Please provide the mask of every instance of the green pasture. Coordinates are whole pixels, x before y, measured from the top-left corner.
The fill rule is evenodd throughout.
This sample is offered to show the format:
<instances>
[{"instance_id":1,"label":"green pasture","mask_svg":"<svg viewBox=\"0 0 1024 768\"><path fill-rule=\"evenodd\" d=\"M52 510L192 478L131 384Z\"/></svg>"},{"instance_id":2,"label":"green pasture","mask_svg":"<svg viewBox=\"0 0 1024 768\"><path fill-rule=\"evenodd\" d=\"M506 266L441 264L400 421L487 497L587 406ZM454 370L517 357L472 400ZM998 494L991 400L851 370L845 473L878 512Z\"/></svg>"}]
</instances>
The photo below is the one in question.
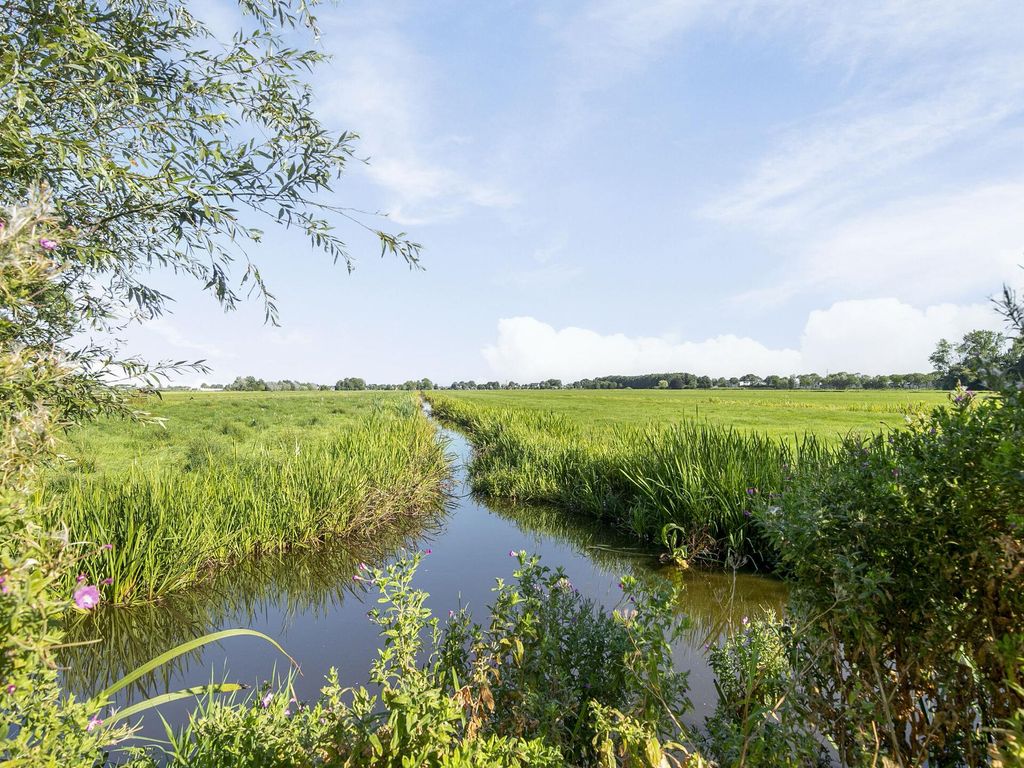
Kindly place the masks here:
<instances>
[{"instance_id":1,"label":"green pasture","mask_svg":"<svg viewBox=\"0 0 1024 768\"><path fill-rule=\"evenodd\" d=\"M443 396L497 408L531 411L548 411L563 415L584 426L597 427L632 425L667 425L691 419L777 437L789 437L808 434L831 439L853 432L870 432L886 427L899 427L904 425L907 414L927 409L947 401L947 392L927 390L861 390L827 391L722 389L718 390L558 390L446 391Z\"/></svg>"}]
</instances>

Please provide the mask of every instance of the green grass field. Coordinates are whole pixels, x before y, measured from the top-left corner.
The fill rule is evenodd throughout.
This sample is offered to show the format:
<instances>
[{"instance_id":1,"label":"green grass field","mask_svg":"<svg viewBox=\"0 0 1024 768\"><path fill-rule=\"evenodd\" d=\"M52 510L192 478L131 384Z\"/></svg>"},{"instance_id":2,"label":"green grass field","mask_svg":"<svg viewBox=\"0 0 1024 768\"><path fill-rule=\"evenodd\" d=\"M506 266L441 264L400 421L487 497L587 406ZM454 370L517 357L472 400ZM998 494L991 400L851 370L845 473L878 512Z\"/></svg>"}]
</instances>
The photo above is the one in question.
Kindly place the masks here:
<instances>
[{"instance_id":1,"label":"green grass field","mask_svg":"<svg viewBox=\"0 0 1024 768\"><path fill-rule=\"evenodd\" d=\"M443 489L449 470L444 451L412 393L331 393L174 393L140 402L139 406L165 421L161 424L106 421L82 428L67 436L63 449L72 462L49 472L35 499L49 527L68 526L71 541L93 543L83 552L82 571L94 582L112 579L104 588L106 601L117 604L151 600L206 579L217 567L258 554L314 548L333 540L384 541L409 528L443 503ZM112 549L95 551L100 544L112 544Z\"/></svg>"},{"instance_id":2,"label":"green grass field","mask_svg":"<svg viewBox=\"0 0 1024 768\"><path fill-rule=\"evenodd\" d=\"M445 392L444 396L497 408L536 411L549 411L564 415L587 427L658 424L667 425L686 419L695 419L779 437L790 437L807 433L830 439L855 431L862 432L901 426L908 412L923 410L947 401L947 393L938 391L871 390L826 391L725 390L517 390L513 391L483 391Z\"/></svg>"},{"instance_id":3,"label":"green grass field","mask_svg":"<svg viewBox=\"0 0 1024 768\"><path fill-rule=\"evenodd\" d=\"M433 392L427 395L439 418L467 432L476 449L470 472L475 490L492 496L554 504L567 510L607 520L644 541L662 543L682 559L754 563L771 569L777 556L757 525L754 512L766 497L781 491L788 475L800 466L816 468L829 464L842 436L905 426L907 416L945 402L945 393L933 392L633 391L568 390L558 391Z\"/></svg>"}]
</instances>

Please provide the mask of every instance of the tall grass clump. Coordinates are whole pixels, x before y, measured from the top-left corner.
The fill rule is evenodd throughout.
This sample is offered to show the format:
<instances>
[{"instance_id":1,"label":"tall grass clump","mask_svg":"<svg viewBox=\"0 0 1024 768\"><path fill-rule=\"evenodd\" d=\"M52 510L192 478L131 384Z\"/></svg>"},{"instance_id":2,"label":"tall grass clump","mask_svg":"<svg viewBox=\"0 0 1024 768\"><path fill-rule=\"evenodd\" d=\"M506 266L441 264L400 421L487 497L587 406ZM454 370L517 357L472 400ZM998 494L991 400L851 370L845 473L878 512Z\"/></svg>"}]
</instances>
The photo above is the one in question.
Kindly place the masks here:
<instances>
[{"instance_id":1,"label":"tall grass clump","mask_svg":"<svg viewBox=\"0 0 1024 768\"><path fill-rule=\"evenodd\" d=\"M441 507L448 470L444 447L425 418L409 403L383 403L360 414L355 420L326 429L307 430L306 437L276 435L242 445L193 436L175 461L133 463L127 469L92 472L65 471L51 476L36 497L53 501L45 510L47 526L67 528L69 540L110 544L84 560L82 567L88 575L107 580L105 598L116 605L155 599L204 579L214 568L255 555L314 548L340 538L367 544L408 528L425 513Z\"/></svg>"},{"instance_id":2,"label":"tall grass clump","mask_svg":"<svg viewBox=\"0 0 1024 768\"><path fill-rule=\"evenodd\" d=\"M752 510L762 499L780 491L795 466L825 466L832 460L833 448L811 434L791 442L697 421L610 428L589 428L565 414L489 407L485 404L431 393L430 400L436 416L468 433L476 449L470 472L475 490L488 495L553 504L572 511L610 520L642 540L664 543L680 561L708 559L773 566L776 552L752 517Z\"/></svg>"}]
</instances>

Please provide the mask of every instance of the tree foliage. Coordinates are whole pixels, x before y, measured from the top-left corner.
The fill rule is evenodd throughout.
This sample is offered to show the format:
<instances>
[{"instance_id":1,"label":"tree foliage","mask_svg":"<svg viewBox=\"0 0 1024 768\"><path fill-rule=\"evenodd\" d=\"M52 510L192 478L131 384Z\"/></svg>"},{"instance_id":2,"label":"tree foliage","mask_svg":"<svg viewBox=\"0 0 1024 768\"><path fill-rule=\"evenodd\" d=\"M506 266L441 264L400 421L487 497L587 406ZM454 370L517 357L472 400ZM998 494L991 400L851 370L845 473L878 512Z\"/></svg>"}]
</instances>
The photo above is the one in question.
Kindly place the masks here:
<instances>
[{"instance_id":1,"label":"tree foliage","mask_svg":"<svg viewBox=\"0 0 1024 768\"><path fill-rule=\"evenodd\" d=\"M260 240L262 221L303 232L313 246L352 267L353 259L335 224L344 222L372 231L383 249L417 265L421 246L405 237L375 228L356 210L339 204L331 191L355 152L356 133L328 131L312 110L313 93L304 79L326 58L321 51L292 46L302 29L318 34L308 0L240 0L244 26L230 41L217 40L182 0L27 0L4 7L0 28L0 200L20 201L40 182L48 187L56 219L67 233L54 255L77 311L68 313L104 327L123 321L127 311L145 317L161 314L169 298L146 283L154 266L192 275L228 309L253 290L263 299L269 321L278 313L257 265L248 259L245 247Z\"/></svg>"}]
</instances>

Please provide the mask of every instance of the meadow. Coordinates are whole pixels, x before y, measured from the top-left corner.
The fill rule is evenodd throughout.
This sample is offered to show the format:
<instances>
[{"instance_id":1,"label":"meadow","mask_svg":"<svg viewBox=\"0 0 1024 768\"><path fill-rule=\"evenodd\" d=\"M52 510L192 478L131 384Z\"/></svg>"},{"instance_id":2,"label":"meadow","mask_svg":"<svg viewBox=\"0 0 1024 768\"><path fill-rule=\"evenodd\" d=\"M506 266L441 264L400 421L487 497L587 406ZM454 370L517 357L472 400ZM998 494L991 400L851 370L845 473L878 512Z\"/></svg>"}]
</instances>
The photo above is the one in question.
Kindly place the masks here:
<instances>
[{"instance_id":1,"label":"meadow","mask_svg":"<svg viewBox=\"0 0 1024 768\"><path fill-rule=\"evenodd\" d=\"M562 414L585 426L593 428L673 424L683 419L694 419L776 437L795 438L809 434L832 441L851 432L871 432L881 428L902 426L908 413L924 410L949 400L946 392L930 390L855 390L833 391L744 389L690 390L535 390L446 392L445 395L491 407Z\"/></svg>"},{"instance_id":2,"label":"meadow","mask_svg":"<svg viewBox=\"0 0 1024 768\"><path fill-rule=\"evenodd\" d=\"M909 414L928 410L947 398L942 392L667 391L565 391L438 392L427 395L437 416L468 433L477 450L470 470L474 488L482 494L550 504L612 523L643 541L661 544L678 562L740 563L772 568L778 555L754 519L754 512L780 491L797 468L829 466L843 438L903 426Z\"/></svg>"},{"instance_id":3,"label":"meadow","mask_svg":"<svg viewBox=\"0 0 1024 768\"><path fill-rule=\"evenodd\" d=\"M390 540L442 507L449 469L444 449L411 393L171 393L136 403L159 422L100 421L68 433L61 447L71 461L51 469L34 497L47 524L67 527L70 542L92 542L81 546L81 570L92 583L100 583L106 603L123 604L152 600L203 581L219 567L254 556L314 548L339 539L363 545Z\"/></svg>"}]
</instances>

